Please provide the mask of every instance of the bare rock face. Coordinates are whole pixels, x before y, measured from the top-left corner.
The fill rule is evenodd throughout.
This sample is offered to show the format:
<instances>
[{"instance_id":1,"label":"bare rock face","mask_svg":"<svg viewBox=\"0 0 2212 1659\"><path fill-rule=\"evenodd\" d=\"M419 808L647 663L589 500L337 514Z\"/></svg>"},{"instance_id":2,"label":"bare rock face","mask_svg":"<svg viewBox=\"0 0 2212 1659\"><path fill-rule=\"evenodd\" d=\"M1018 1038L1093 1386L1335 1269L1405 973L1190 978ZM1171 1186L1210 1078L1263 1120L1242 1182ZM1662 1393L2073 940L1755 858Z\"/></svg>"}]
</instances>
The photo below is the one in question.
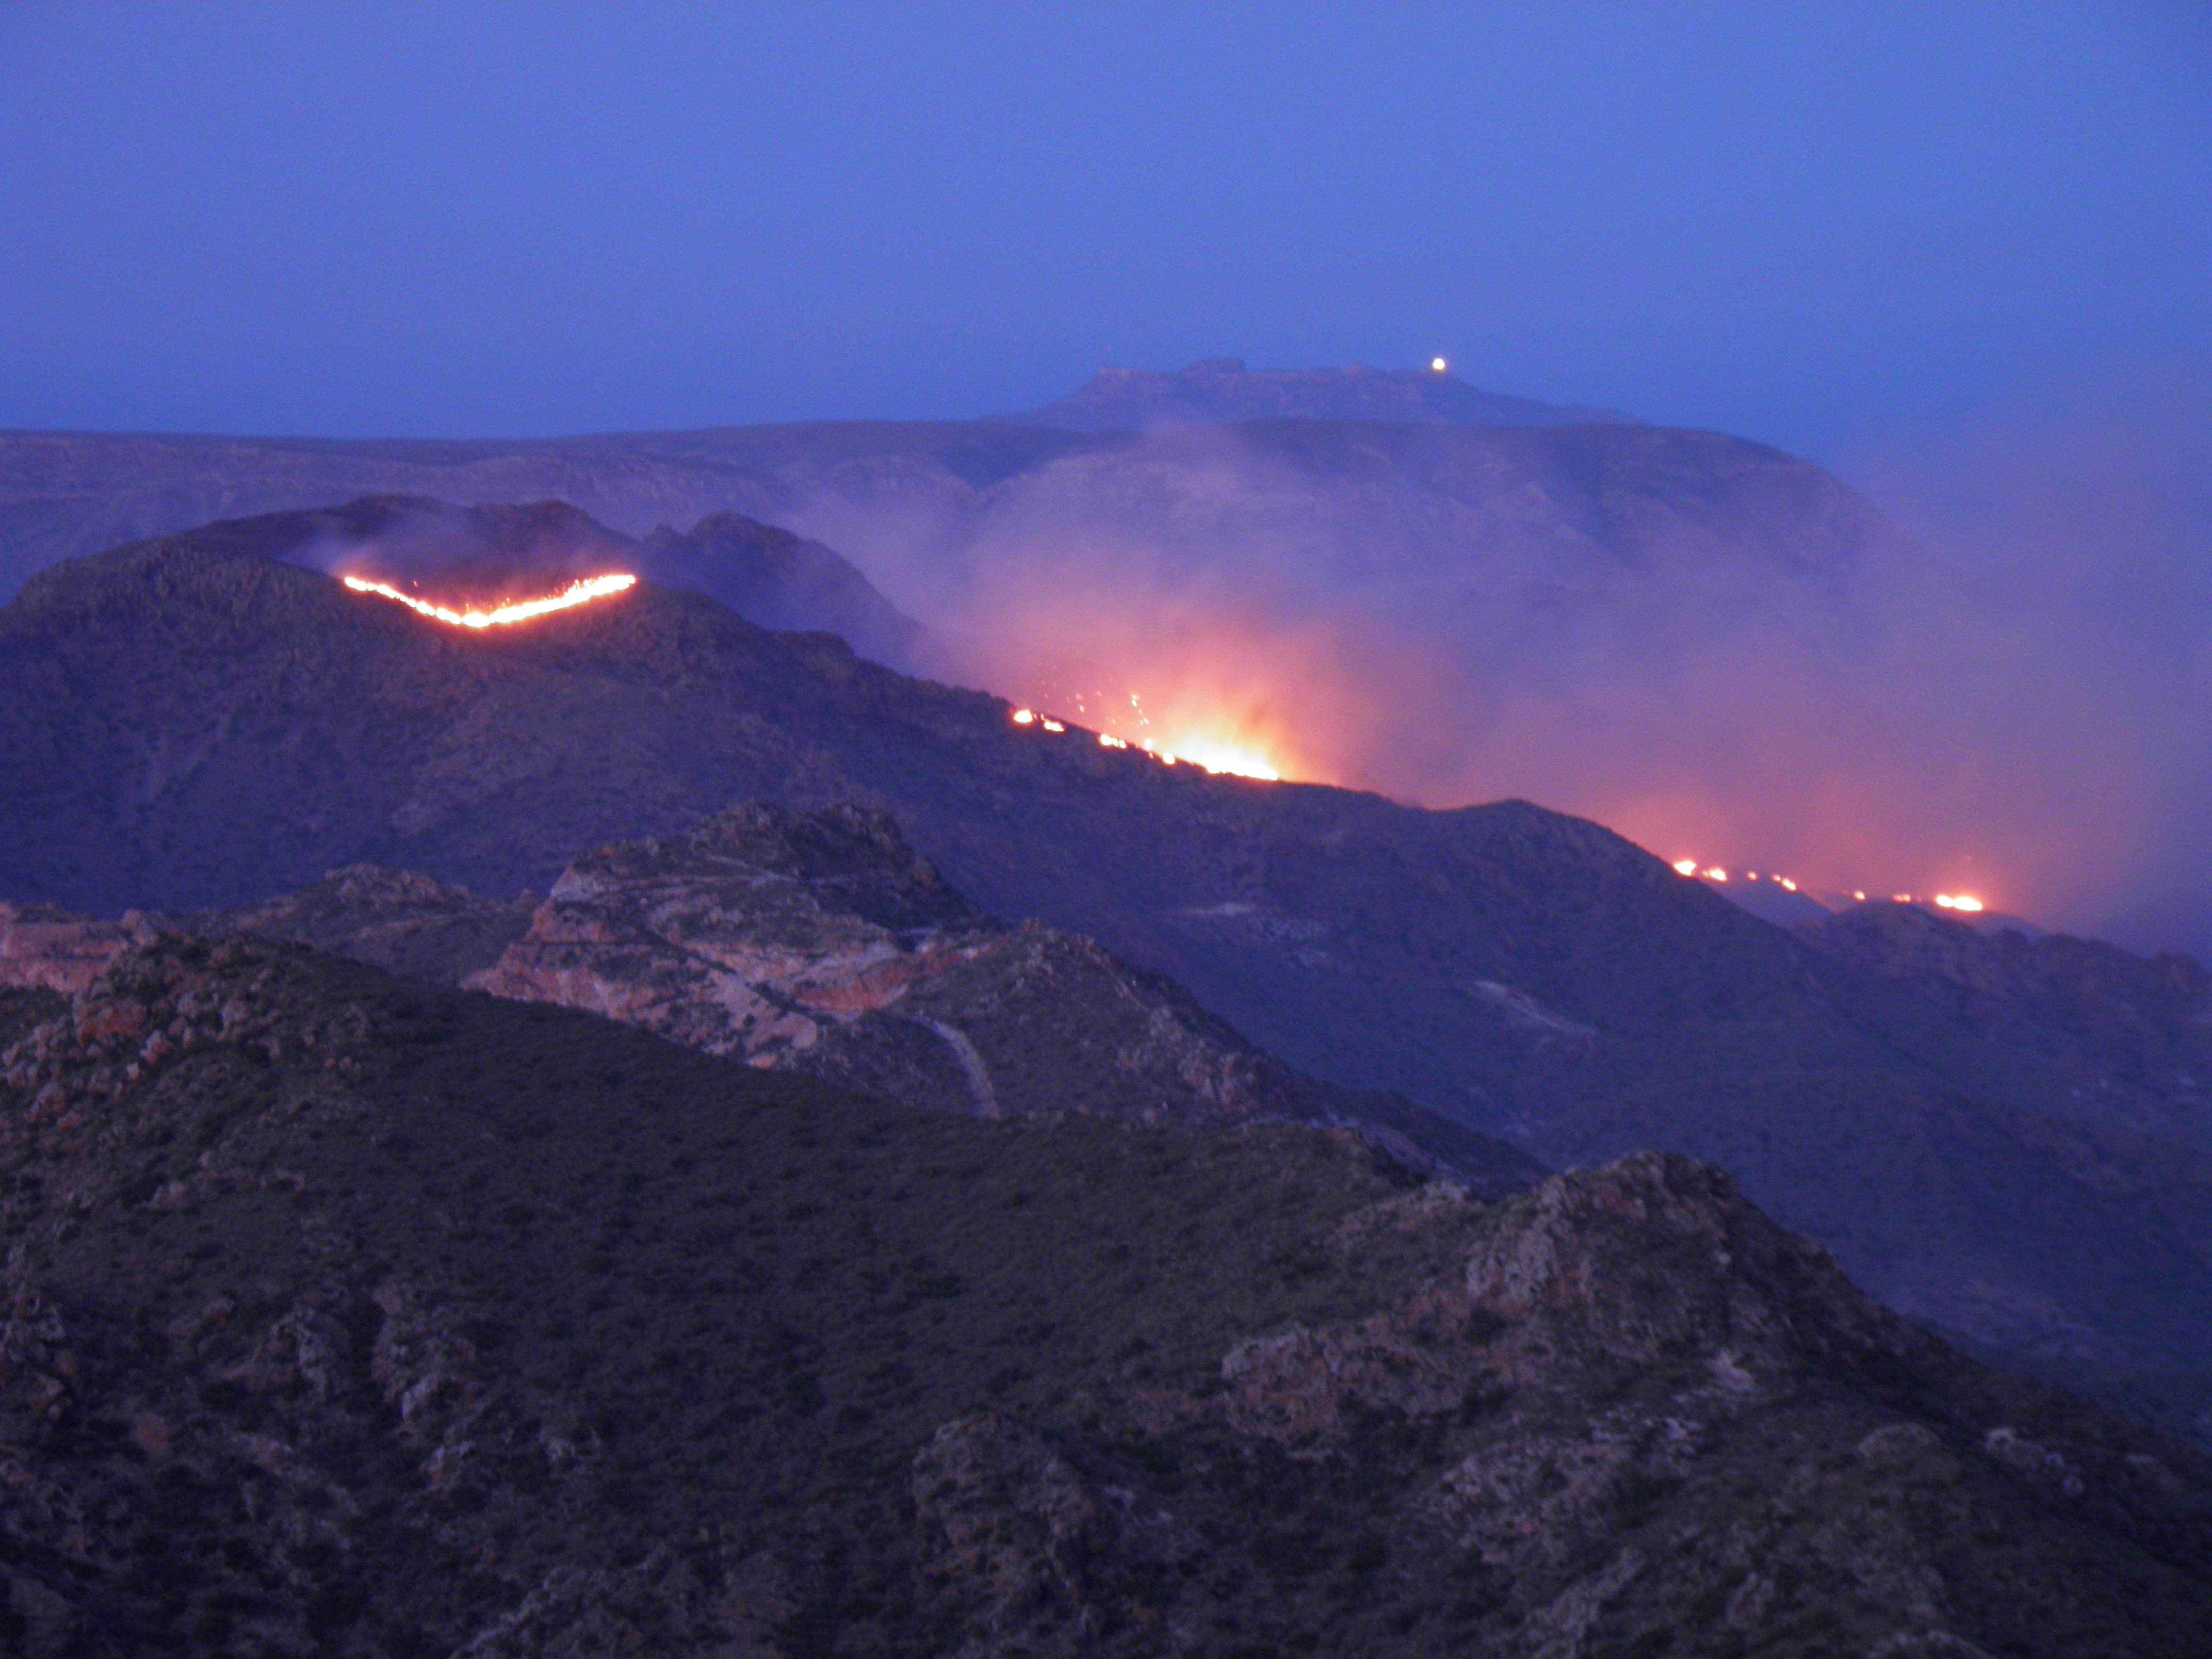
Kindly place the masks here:
<instances>
[{"instance_id":1,"label":"bare rock face","mask_svg":"<svg viewBox=\"0 0 2212 1659\"><path fill-rule=\"evenodd\" d=\"M1827 1252L1778 1227L1742 1199L1725 1173L1677 1155L1634 1154L1600 1170L1571 1172L1503 1206L1494 1231L1468 1256L1463 1280L1471 1307L1482 1315L1534 1328L1517 1345L1529 1358L1569 1350L1603 1353L1634 1364L1656 1365L1689 1353L1701 1354L1709 1371L1731 1384L1750 1378L1749 1365L1788 1374L1817 1358L1826 1364L1840 1337L1872 1346L1907 1341L1903 1327L1855 1291Z\"/></svg>"}]
</instances>

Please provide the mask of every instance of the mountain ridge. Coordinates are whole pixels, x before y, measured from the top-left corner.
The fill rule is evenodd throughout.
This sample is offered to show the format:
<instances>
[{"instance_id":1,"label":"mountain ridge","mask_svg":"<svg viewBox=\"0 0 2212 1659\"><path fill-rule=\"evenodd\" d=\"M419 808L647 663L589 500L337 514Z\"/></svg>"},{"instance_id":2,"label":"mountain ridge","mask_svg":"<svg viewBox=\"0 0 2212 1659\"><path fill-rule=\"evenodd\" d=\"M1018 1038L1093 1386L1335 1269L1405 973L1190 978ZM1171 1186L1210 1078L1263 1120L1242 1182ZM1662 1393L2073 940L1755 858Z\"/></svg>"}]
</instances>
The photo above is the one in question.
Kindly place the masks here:
<instances>
[{"instance_id":1,"label":"mountain ridge","mask_svg":"<svg viewBox=\"0 0 2212 1659\"><path fill-rule=\"evenodd\" d=\"M1340 368L1251 370L1241 357L1200 358L1178 370L1160 371L1112 367L1102 368L1085 386L1011 420L1079 431L1100 431L1181 424L1224 424L1261 420L1386 420L1473 426L1644 425L1620 410L1565 405L1485 391L1462 381L1439 365L1421 370L1380 370L1353 365Z\"/></svg>"},{"instance_id":2,"label":"mountain ridge","mask_svg":"<svg viewBox=\"0 0 2212 1659\"><path fill-rule=\"evenodd\" d=\"M546 887L582 847L681 831L738 800L881 810L986 912L1045 921L1178 982L1259 1047L1328 1084L1394 1091L1558 1166L1659 1145L1729 1165L1756 1198L1837 1249L1868 1285L1973 1339L2122 1370L2211 1373L2212 1246L2195 1218L2212 1211L2185 1142L2124 1128L2147 1110L2203 1115L2193 1094L2085 1093L2075 1122L2062 1115L2078 1076L2022 1042L1954 1018L1922 986L1869 972L1759 921L1601 827L1515 803L1430 813L1346 791L1216 776L1012 721L1003 701L896 676L823 636L769 635L701 597L648 587L495 638L461 635L283 563L283 524L261 520L264 553L181 538L56 568L0 615L0 877L9 897L96 912L251 903L365 859L498 895Z\"/></svg>"},{"instance_id":3,"label":"mountain ridge","mask_svg":"<svg viewBox=\"0 0 2212 1659\"><path fill-rule=\"evenodd\" d=\"M1776 1228L1717 1170L1656 1153L1562 1176L1496 1205L1399 1181L1342 1139L1286 1125L1201 1129L921 1114L684 1048L577 1012L454 993L263 940L168 938L125 953L76 996L0 993L0 1030L28 1024L0 1060L0 1212L14 1238L0 1312L0 1634L30 1659L275 1651L561 1659L594 1650L824 1655L1168 1655L1236 1642L1321 1654L1494 1652L1520 1659L1696 1649L1732 1654L2179 1656L2212 1619L2212 1463L2189 1449L1971 1364L1862 1297L1822 1251Z\"/></svg>"}]
</instances>

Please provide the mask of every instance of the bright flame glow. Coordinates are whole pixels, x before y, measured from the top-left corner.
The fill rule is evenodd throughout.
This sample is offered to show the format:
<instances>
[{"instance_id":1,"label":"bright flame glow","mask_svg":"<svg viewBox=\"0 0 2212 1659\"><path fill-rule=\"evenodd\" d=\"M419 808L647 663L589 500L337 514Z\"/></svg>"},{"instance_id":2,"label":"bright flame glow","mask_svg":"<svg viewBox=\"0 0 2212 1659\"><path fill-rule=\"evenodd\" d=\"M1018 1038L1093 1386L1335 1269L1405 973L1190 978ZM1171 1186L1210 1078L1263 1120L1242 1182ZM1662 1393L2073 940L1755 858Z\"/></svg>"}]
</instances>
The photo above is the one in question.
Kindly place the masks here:
<instances>
[{"instance_id":1,"label":"bright flame glow","mask_svg":"<svg viewBox=\"0 0 2212 1659\"><path fill-rule=\"evenodd\" d=\"M1279 781L1280 775L1259 751L1229 740L1200 736L1185 740L1179 747L1177 757L1162 756L1171 762L1178 757L1214 774L1226 773L1271 781Z\"/></svg>"},{"instance_id":2,"label":"bright flame glow","mask_svg":"<svg viewBox=\"0 0 2212 1659\"><path fill-rule=\"evenodd\" d=\"M1189 734L1172 750L1162 745L1159 739L1146 735L1125 738L1109 731L1095 733L1101 747L1120 750L1138 749L1164 765L1174 766L1185 760L1212 774L1231 774L1270 781L1280 781L1281 773L1256 744L1201 732ZM1049 733L1066 731L1066 724L1026 708L1012 709L1011 718L1016 725L1037 725ZM1137 695L1130 694L1131 718L1139 726L1152 724Z\"/></svg>"},{"instance_id":3,"label":"bright flame glow","mask_svg":"<svg viewBox=\"0 0 2212 1659\"><path fill-rule=\"evenodd\" d=\"M1775 878L1779 884L1786 890L1793 893L1798 890L1797 884L1793 880L1785 877Z\"/></svg>"},{"instance_id":4,"label":"bright flame glow","mask_svg":"<svg viewBox=\"0 0 2212 1659\"><path fill-rule=\"evenodd\" d=\"M1432 372L1442 374L1447 370L1448 365L1446 359L1440 356L1432 357L1430 366Z\"/></svg>"},{"instance_id":5,"label":"bright flame glow","mask_svg":"<svg viewBox=\"0 0 2212 1659\"><path fill-rule=\"evenodd\" d=\"M1686 877L1692 877L1697 873L1698 866L1696 860L1690 859L1683 859L1674 862L1672 866L1678 874Z\"/></svg>"},{"instance_id":6,"label":"bright flame glow","mask_svg":"<svg viewBox=\"0 0 2212 1659\"><path fill-rule=\"evenodd\" d=\"M343 578L344 586L353 592L374 594L398 602L422 616L450 625L478 629L515 623L628 590L638 580L633 574L614 574L576 580L557 593L535 599L498 606L489 611L471 610L464 613L405 594L388 585L349 575Z\"/></svg>"},{"instance_id":7,"label":"bright flame glow","mask_svg":"<svg viewBox=\"0 0 2212 1659\"><path fill-rule=\"evenodd\" d=\"M1968 913L1980 913L1985 907L1978 899L1966 896L1936 895L1934 902L1938 907Z\"/></svg>"},{"instance_id":8,"label":"bright flame glow","mask_svg":"<svg viewBox=\"0 0 2212 1659\"><path fill-rule=\"evenodd\" d=\"M1717 883L1725 883L1729 878L1726 869L1717 866L1707 868L1703 873L1705 878Z\"/></svg>"}]
</instances>

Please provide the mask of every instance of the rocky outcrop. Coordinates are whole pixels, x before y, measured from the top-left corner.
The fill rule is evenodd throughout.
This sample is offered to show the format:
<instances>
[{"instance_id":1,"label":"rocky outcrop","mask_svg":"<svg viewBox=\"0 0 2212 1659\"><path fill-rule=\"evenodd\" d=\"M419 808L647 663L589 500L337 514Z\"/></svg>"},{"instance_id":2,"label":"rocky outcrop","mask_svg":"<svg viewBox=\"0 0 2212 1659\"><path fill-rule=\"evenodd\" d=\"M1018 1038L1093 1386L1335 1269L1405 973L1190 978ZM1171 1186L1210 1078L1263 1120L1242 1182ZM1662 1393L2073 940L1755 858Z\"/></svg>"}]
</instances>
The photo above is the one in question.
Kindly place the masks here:
<instances>
[{"instance_id":1,"label":"rocky outcrop","mask_svg":"<svg viewBox=\"0 0 2212 1659\"><path fill-rule=\"evenodd\" d=\"M356 863L331 872L318 883L251 907L196 915L179 924L200 933L242 933L304 945L410 976L456 982L489 965L528 926L533 902L529 894L513 900L487 899L416 872Z\"/></svg>"},{"instance_id":2,"label":"rocky outcrop","mask_svg":"<svg viewBox=\"0 0 2212 1659\"><path fill-rule=\"evenodd\" d=\"M532 916L527 933L467 983L504 997L562 1003L644 1026L685 1044L766 1065L787 1062L817 1046L825 1027L850 1023L896 1002L916 980L943 973L996 940L994 930L906 848L889 818L847 808L801 816L768 807L743 807L716 816L688 835L602 848L573 863Z\"/></svg>"},{"instance_id":3,"label":"rocky outcrop","mask_svg":"<svg viewBox=\"0 0 2212 1659\"><path fill-rule=\"evenodd\" d=\"M1807 1375L1850 1376L1890 1354L1938 1364L1933 1344L1856 1291L1825 1250L1780 1229L1742 1199L1724 1173L1675 1155L1639 1154L1597 1170L1571 1171L1488 1207L1444 1188L1426 1188L1421 1225L1468 1236L1455 1270L1390 1308L1346 1326L1293 1331L1243 1342L1222 1360L1223 1410L1237 1429L1313 1455L1340 1444L1361 1411L1432 1418L1501 1392L1559 1385L1563 1376L1590 1367L1674 1378L1688 1415L1735 1410L1796 1388ZM1673 1419L1658 1442L1674 1445L1692 1431Z\"/></svg>"},{"instance_id":4,"label":"rocky outcrop","mask_svg":"<svg viewBox=\"0 0 2212 1659\"><path fill-rule=\"evenodd\" d=\"M1478 1650L1562 1659L1650 1650L1752 1651L1820 1628L1832 1652L1882 1655L2069 1652L2078 1641L2085 1561L2055 1547L2051 1528L2091 1523L2154 1553L2212 1547L2212 1468L2192 1461L2189 1477L2104 1425L2051 1414L2051 1401L1991 1380L1859 1294L1823 1251L1773 1225L1718 1170L1652 1153L1564 1176L1493 1206L1433 1186L1354 1212L1329 1235L1328 1249L1348 1260L1416 1237L1429 1244L1437 1271L1363 1316L1245 1338L1223 1354L1218 1388L1144 1400L1137 1413L1184 1468L1262 1470L1277 1456L1368 1529L1346 1565L1358 1573L1445 1571L1461 1589L1455 1639ZM970 1651L1062 1650L1067 1630L1117 1633L1117 1595L1144 1575L1131 1562L1113 1517L1161 1504L1188 1516L1206 1504L1178 1474L1164 1501L1140 1474L1120 1493L1079 1471L1079 1446L989 1414L946 1425L916 1463L917 1522L981 1613ZM1970 1526L2052 1569L2045 1578L1961 1545ZM2097 1651L2168 1651L2146 1627ZM1187 1595L1158 1616L1167 1632L1196 1612ZM1787 1453L1773 1431L1794 1424Z\"/></svg>"},{"instance_id":5,"label":"rocky outcrop","mask_svg":"<svg viewBox=\"0 0 2212 1659\"><path fill-rule=\"evenodd\" d=\"M1094 943L1034 922L1009 929L977 911L910 848L887 815L842 805L806 812L750 805L714 816L684 835L601 848L573 863L532 917L527 932L465 983L506 998L556 1003L630 1023L696 1048L811 1073L901 1102L987 1116L1084 1112L1149 1123L1267 1118L1352 1127L1417 1170L1448 1173L1490 1194L1534 1179L1537 1167L1516 1152L1396 1099L1332 1089L1300 1076L1245 1042L1172 982L1133 969Z\"/></svg>"},{"instance_id":6,"label":"rocky outcrop","mask_svg":"<svg viewBox=\"0 0 2212 1659\"><path fill-rule=\"evenodd\" d=\"M137 913L127 913L121 921L95 921L50 906L0 903L0 987L48 989L71 996L85 990L120 954L153 937L154 927Z\"/></svg>"}]
</instances>

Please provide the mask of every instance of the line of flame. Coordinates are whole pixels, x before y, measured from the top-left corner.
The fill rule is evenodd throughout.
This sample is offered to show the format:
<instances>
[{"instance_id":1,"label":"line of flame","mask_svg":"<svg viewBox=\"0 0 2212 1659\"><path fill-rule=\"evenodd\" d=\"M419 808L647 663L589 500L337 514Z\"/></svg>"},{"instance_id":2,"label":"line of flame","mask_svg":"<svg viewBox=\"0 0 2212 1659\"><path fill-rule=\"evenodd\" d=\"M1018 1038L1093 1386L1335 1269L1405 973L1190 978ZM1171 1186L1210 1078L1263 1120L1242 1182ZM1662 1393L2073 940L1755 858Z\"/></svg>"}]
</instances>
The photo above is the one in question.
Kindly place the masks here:
<instances>
[{"instance_id":1,"label":"line of flame","mask_svg":"<svg viewBox=\"0 0 2212 1659\"><path fill-rule=\"evenodd\" d=\"M1152 738L1137 738L1133 746L1169 767L1185 762L1213 775L1233 775L1268 781L1280 781L1280 774L1254 751L1227 743L1198 737L1189 746L1199 753L1170 751L1158 746ZM1068 729L1065 723L1028 708L1018 708L1010 712L1012 723L1022 726L1040 725L1047 732L1063 733ZM1133 746L1131 741L1103 731L1094 734L1102 747L1127 750Z\"/></svg>"},{"instance_id":2,"label":"line of flame","mask_svg":"<svg viewBox=\"0 0 2212 1659\"><path fill-rule=\"evenodd\" d=\"M354 592L374 594L397 602L425 617L453 626L477 629L511 624L628 590L638 580L633 574L614 574L576 580L559 593L536 599L501 605L489 611L474 611L461 612L403 593L387 584L349 575L342 578L345 586Z\"/></svg>"},{"instance_id":3,"label":"line of flame","mask_svg":"<svg viewBox=\"0 0 2212 1659\"><path fill-rule=\"evenodd\" d=\"M1967 895L1936 894L1929 901L1914 894L1899 892L1891 896L1893 902L1920 904L1931 903L1940 908L1969 914L1982 913L1986 908L1984 900ZM1712 883L1726 883L1729 878L1729 871L1720 866L1701 867L1694 859L1674 860L1671 867L1682 877L1701 878ZM1769 880L1794 893L1799 890L1798 884L1791 878L1770 872ZM1855 890L1850 894L1855 902L1866 902L1865 892ZM1747 881L1761 879L1758 872L1745 872Z\"/></svg>"}]
</instances>

